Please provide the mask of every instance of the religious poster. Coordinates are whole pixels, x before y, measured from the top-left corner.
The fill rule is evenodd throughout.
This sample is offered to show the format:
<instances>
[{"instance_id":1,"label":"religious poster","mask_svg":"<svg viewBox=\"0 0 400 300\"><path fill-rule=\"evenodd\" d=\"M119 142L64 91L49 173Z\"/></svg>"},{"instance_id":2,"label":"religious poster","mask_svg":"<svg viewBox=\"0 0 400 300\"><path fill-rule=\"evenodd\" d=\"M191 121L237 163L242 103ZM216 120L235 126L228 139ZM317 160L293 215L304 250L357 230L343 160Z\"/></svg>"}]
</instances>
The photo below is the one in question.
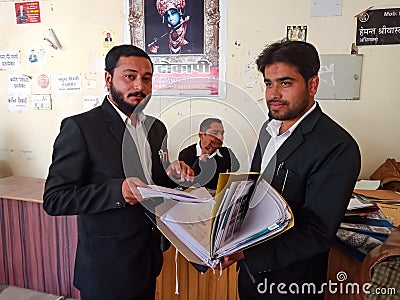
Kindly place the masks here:
<instances>
[{"instance_id":1,"label":"religious poster","mask_svg":"<svg viewBox=\"0 0 400 300\"><path fill-rule=\"evenodd\" d=\"M357 19L356 46L372 45L400 44L400 8L389 8L387 9L382 9L368 10L360 14Z\"/></svg>"},{"instance_id":2,"label":"religious poster","mask_svg":"<svg viewBox=\"0 0 400 300\"><path fill-rule=\"evenodd\" d=\"M222 25L220 11L220 0L128 0L129 4L129 18L128 16L130 42L146 51L150 56L154 64L153 87L153 94L157 95L178 96L220 96L224 93L221 84L221 80L225 70L221 69L220 56L221 43L220 32Z\"/></svg>"},{"instance_id":3,"label":"religious poster","mask_svg":"<svg viewBox=\"0 0 400 300\"><path fill-rule=\"evenodd\" d=\"M39 2L19 2L15 3L15 8L16 20L17 24L39 23L41 22L40 15L40 13Z\"/></svg>"},{"instance_id":4,"label":"religious poster","mask_svg":"<svg viewBox=\"0 0 400 300\"><path fill-rule=\"evenodd\" d=\"M293 41L301 41L305 42L306 41L307 33L307 26L299 25L295 25L291 26L287 26L287 39Z\"/></svg>"}]
</instances>

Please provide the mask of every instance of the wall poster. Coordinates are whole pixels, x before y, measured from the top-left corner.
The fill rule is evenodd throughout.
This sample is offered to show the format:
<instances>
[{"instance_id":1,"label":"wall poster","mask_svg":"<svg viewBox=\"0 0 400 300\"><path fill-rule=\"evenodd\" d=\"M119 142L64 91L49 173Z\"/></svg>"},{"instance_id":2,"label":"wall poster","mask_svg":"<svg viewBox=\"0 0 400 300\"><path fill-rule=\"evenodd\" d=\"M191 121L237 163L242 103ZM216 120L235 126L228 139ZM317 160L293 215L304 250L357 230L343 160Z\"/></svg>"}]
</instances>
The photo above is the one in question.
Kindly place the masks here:
<instances>
[{"instance_id":1,"label":"wall poster","mask_svg":"<svg viewBox=\"0 0 400 300\"><path fill-rule=\"evenodd\" d=\"M221 18L221 8L223 0L126 0L129 38L129 42L145 50L150 56L154 64L153 87L153 95L180 96L214 96L223 97L225 93L224 88L225 65L222 61L221 54L225 41L221 33L225 28Z\"/></svg>"},{"instance_id":2,"label":"wall poster","mask_svg":"<svg viewBox=\"0 0 400 300\"><path fill-rule=\"evenodd\" d=\"M17 24L41 23L39 2L37 1L35 2L19 2L15 3L15 11Z\"/></svg>"},{"instance_id":3,"label":"wall poster","mask_svg":"<svg viewBox=\"0 0 400 300\"><path fill-rule=\"evenodd\" d=\"M307 26L299 25L295 25L291 26L287 26L287 30L286 38L291 41L301 41L306 42L307 32Z\"/></svg>"}]
</instances>

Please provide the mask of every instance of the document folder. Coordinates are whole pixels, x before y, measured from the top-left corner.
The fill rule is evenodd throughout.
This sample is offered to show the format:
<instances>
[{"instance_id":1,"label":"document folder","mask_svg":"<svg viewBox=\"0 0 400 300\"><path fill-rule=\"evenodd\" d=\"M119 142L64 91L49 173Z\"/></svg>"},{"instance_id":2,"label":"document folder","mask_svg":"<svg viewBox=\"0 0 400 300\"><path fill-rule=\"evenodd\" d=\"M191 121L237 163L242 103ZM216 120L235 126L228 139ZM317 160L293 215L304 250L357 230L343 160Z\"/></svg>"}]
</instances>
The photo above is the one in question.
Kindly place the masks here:
<instances>
[{"instance_id":1,"label":"document folder","mask_svg":"<svg viewBox=\"0 0 400 300\"><path fill-rule=\"evenodd\" d=\"M156 207L156 224L163 234L188 261L215 268L223 257L255 245L280 234L292 227L294 223L292 211L283 198L271 185L264 180L256 180L257 173L224 173L220 176L214 203L193 203L181 202L170 199Z\"/></svg>"}]
</instances>

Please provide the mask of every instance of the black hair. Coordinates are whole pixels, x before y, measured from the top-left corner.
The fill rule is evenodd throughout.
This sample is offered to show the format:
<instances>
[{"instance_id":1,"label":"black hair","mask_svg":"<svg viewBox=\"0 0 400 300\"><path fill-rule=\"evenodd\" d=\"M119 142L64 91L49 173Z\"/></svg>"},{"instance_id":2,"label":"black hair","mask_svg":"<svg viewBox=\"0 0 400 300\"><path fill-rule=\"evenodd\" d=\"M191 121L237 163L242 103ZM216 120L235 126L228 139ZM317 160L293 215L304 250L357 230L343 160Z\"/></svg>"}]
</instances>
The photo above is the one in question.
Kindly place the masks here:
<instances>
[{"instance_id":1,"label":"black hair","mask_svg":"<svg viewBox=\"0 0 400 300\"><path fill-rule=\"evenodd\" d=\"M301 41L295 41L283 40L269 45L268 45L257 58L256 63L259 71L264 75L264 71L266 66L279 62L288 64L294 66L301 75L306 81L317 74L320 68L320 62L318 53L315 47L309 43Z\"/></svg>"},{"instance_id":2,"label":"black hair","mask_svg":"<svg viewBox=\"0 0 400 300\"><path fill-rule=\"evenodd\" d=\"M147 58L150 61L152 69L153 72L153 64L151 60L151 59L147 53L138 47L133 45L125 44L126 45L121 45L115 46L108 52L105 58L105 70L111 74L112 75L113 75L114 69L117 67L118 61L121 57L127 57L134 56Z\"/></svg>"},{"instance_id":3,"label":"black hair","mask_svg":"<svg viewBox=\"0 0 400 300\"><path fill-rule=\"evenodd\" d=\"M213 123L217 123L222 124L222 121L220 119L216 118L207 118L203 120L200 125L200 132L206 132L206 130L210 128L212 122Z\"/></svg>"}]
</instances>

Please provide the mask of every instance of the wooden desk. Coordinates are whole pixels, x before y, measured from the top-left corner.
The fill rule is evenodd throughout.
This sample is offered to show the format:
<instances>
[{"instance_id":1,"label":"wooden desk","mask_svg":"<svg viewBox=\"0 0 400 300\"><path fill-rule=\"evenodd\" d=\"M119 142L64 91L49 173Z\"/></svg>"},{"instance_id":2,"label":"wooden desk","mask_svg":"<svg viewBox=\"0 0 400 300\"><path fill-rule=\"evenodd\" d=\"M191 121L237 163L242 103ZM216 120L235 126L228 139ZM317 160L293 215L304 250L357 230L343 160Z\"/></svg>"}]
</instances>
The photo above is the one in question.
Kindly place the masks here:
<instances>
[{"instance_id":1,"label":"wooden desk","mask_svg":"<svg viewBox=\"0 0 400 300\"><path fill-rule=\"evenodd\" d=\"M0 284L12 285L44 292L79 299L79 291L73 287L73 273L76 247L77 243L77 231L76 216L65 216L53 217L46 214L42 207L42 196L44 184L44 179L15 176L0 179ZM239 299L237 295L237 274L234 266L224 271L220 278L218 270L214 273L210 270L203 274L201 274L179 254L178 263L179 296L175 294L175 248L171 247L164 255L164 262L163 269L157 280L156 300L180 299L185 300L206 300L221 299L234 300Z\"/></svg>"},{"instance_id":2,"label":"wooden desk","mask_svg":"<svg viewBox=\"0 0 400 300\"><path fill-rule=\"evenodd\" d=\"M21 200L31 202L42 203L43 199L42 197L43 193L45 180L40 178L36 178L19 176L11 176L1 179L0 180L0 198L5 198L10 199Z\"/></svg>"},{"instance_id":3,"label":"wooden desk","mask_svg":"<svg viewBox=\"0 0 400 300\"><path fill-rule=\"evenodd\" d=\"M77 241L76 217L50 217L42 208L42 196L44 184L44 179L26 177L12 176L0 180L0 231L0 284L14 285L20 287L32 289L43 292L75 298L79 298L79 291L74 288L72 283L75 252Z\"/></svg>"},{"instance_id":4,"label":"wooden desk","mask_svg":"<svg viewBox=\"0 0 400 300\"><path fill-rule=\"evenodd\" d=\"M42 207L42 196L44 184L44 179L26 177L12 176L0 180L0 284L13 285L49 293L79 299L79 291L73 287L73 271L77 238L77 232L76 217L72 216L53 217L46 214ZM216 299L237 300L237 275L235 265L223 271L221 278L217 269L214 275L210 269L205 274L201 274L179 254L177 258L179 290L179 295L175 295L175 248L171 247L164 255L164 263L162 271L157 280L156 300L211 300ZM337 283L336 274L344 270L350 279L359 263L337 246L332 247L329 263L328 278ZM324 298L328 300L344 299L345 295L331 294Z\"/></svg>"}]
</instances>

